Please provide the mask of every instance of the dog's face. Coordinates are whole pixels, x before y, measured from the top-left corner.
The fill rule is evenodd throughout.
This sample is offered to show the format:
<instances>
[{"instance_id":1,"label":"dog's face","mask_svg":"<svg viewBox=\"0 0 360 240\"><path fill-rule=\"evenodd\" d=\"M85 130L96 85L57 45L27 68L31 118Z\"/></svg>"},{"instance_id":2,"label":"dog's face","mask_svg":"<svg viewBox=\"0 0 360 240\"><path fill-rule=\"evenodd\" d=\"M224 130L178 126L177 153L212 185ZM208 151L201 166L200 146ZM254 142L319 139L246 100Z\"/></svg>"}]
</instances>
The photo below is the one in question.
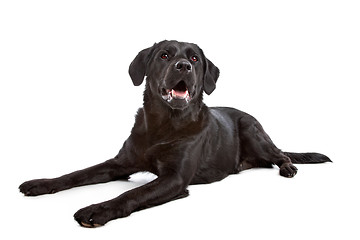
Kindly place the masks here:
<instances>
[{"instance_id":1,"label":"dog's face","mask_svg":"<svg viewBox=\"0 0 360 240\"><path fill-rule=\"evenodd\" d=\"M216 86L216 82L219 75L219 69L209 60L205 57L202 50L195 44L173 41L163 41L149 48L143 50L138 54L129 67L129 73L133 82L137 86L143 82L144 77L147 76L146 80L153 96L156 97L172 109L186 109L192 101L197 101L204 91L208 94L212 93Z\"/></svg>"}]
</instances>

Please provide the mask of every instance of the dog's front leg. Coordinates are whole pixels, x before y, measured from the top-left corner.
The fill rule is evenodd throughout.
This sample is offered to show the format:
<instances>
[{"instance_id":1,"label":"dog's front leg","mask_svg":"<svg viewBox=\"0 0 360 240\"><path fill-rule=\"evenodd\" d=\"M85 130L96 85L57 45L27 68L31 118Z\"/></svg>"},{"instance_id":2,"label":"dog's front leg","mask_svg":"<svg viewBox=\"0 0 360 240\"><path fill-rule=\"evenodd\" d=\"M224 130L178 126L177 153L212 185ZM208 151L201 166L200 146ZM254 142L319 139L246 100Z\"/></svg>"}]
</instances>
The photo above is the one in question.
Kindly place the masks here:
<instances>
[{"instance_id":1,"label":"dog's front leg","mask_svg":"<svg viewBox=\"0 0 360 240\"><path fill-rule=\"evenodd\" d=\"M81 226L88 227L96 227L101 226L111 220L128 216L133 212L139 210L162 204L169 201L188 196L188 193L186 189L187 185L181 177L174 174L173 176L161 176L153 181L138 188L126 192L114 199L102 203L91 205L82 209L75 213L74 218Z\"/></svg>"},{"instance_id":2,"label":"dog's front leg","mask_svg":"<svg viewBox=\"0 0 360 240\"><path fill-rule=\"evenodd\" d=\"M53 193L68 189L75 187L87 185L91 184L102 183L124 178L125 178L135 172L140 171L134 165L126 156L125 151L122 149L116 157L97 165L81 170L68 174L62 176L57 178L45 179L37 179L28 181L21 184L19 188L21 192L28 196L34 196Z\"/></svg>"}]
</instances>

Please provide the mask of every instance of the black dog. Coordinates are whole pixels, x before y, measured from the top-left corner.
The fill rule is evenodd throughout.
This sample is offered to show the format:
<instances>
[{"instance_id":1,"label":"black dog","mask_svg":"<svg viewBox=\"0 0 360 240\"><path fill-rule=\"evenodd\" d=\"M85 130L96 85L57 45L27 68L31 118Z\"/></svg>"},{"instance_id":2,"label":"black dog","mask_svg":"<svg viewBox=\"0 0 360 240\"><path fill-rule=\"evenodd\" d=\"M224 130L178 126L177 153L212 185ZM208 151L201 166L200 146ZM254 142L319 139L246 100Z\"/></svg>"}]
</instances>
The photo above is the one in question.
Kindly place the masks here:
<instances>
[{"instance_id":1,"label":"black dog","mask_svg":"<svg viewBox=\"0 0 360 240\"><path fill-rule=\"evenodd\" d=\"M139 86L147 75L144 96L144 107L138 110L135 123L130 136L126 141L116 157L98 165L57 178L33 180L23 183L19 190L27 196L33 196L57 192L74 187L128 178L131 174L142 171L148 171L158 175L157 179L138 188L126 192L114 199L102 203L89 206L78 211L74 216L78 223L86 227L95 227L103 225L111 220L128 216L133 212L180 198L188 196L187 185L192 184L209 183L223 179L230 174L234 174L246 169L261 167L270 167L274 164L280 168L280 176L293 177L297 172L297 168L291 163L315 163L330 162L329 158L324 155L316 153L293 153L283 152L275 146L258 121L250 115L232 108L209 108L202 102L203 92L210 94L214 91L220 70L208 59L197 45L174 41L163 41L140 52L130 65L129 72L134 85Z\"/></svg>"}]
</instances>

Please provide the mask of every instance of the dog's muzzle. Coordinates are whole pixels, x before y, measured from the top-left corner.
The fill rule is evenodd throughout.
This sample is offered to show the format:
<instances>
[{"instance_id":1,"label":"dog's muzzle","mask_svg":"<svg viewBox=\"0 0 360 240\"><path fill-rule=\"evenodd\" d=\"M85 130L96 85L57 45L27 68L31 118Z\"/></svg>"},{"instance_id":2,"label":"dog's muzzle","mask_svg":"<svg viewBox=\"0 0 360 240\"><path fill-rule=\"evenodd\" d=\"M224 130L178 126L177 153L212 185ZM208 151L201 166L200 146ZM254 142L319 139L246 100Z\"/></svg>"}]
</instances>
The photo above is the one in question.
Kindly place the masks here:
<instances>
[{"instance_id":1,"label":"dog's muzzle","mask_svg":"<svg viewBox=\"0 0 360 240\"><path fill-rule=\"evenodd\" d=\"M173 108L178 109L182 109L186 107L191 100L193 95L191 91L194 91L193 81L195 76L193 66L188 60L184 59L179 59L171 65L170 69L168 70L169 74L167 74L164 80L164 84L160 90L163 101L164 100Z\"/></svg>"}]
</instances>

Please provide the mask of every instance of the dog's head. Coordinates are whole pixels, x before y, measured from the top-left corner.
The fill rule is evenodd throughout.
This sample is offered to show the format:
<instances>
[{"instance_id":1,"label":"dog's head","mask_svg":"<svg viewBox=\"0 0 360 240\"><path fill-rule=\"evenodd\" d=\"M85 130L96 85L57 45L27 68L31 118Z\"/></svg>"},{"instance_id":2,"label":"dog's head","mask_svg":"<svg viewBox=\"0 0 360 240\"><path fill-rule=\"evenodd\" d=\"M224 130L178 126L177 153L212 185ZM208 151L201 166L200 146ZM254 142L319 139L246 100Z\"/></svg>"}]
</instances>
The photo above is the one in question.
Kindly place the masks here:
<instances>
[{"instance_id":1,"label":"dog's head","mask_svg":"<svg viewBox=\"0 0 360 240\"><path fill-rule=\"evenodd\" d=\"M200 48L196 44L174 41L163 41L150 47L139 52L129 67L129 73L135 86L141 85L146 75L146 80L153 97L157 97L163 102L173 109L186 109L192 101L197 101L202 95L203 90L208 94L212 93L216 86L216 82L219 76L219 69L209 60L205 56Z\"/></svg>"}]
</instances>

